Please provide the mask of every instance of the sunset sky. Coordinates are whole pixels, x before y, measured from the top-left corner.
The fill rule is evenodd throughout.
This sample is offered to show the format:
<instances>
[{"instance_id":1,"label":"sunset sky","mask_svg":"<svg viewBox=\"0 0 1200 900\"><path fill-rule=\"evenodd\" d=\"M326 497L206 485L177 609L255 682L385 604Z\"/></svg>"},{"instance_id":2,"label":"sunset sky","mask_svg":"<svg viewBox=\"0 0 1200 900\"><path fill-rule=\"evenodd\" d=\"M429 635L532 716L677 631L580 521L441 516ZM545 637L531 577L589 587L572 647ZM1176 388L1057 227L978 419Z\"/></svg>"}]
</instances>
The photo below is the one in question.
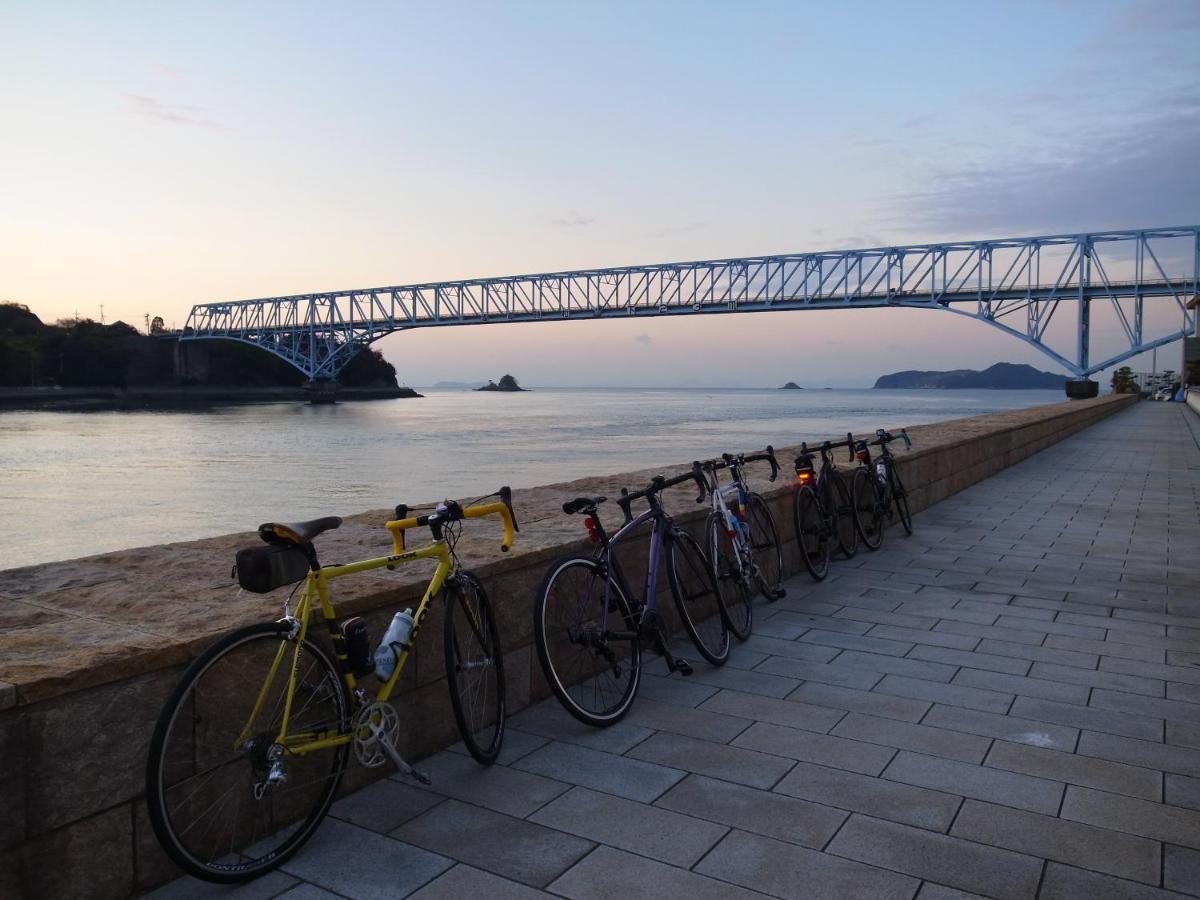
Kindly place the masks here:
<instances>
[{"instance_id":1,"label":"sunset sky","mask_svg":"<svg viewBox=\"0 0 1200 900\"><path fill-rule=\"evenodd\" d=\"M24 302L46 321L77 315L142 325L146 313L181 326L193 303L522 272L941 240L1200 223L1200 2L825 3L359 4L9 2L0 12L0 301ZM409 384L496 377L508 370L530 385L870 384L877 374L905 368L982 367L1003 359L1053 370L1051 359L979 323L928 311L883 310L435 329L390 336L377 344ZM1098 354L1116 331L1107 321L1097 323Z\"/></svg>"}]
</instances>

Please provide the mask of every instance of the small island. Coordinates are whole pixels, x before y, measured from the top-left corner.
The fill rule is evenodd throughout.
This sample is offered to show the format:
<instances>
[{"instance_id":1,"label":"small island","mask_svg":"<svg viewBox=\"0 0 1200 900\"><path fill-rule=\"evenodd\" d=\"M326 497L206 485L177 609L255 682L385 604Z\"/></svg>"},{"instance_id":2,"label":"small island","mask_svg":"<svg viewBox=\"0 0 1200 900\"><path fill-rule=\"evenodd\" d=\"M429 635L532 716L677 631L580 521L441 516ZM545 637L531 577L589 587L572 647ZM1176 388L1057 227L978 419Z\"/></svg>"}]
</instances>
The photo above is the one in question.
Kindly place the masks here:
<instances>
[{"instance_id":1,"label":"small island","mask_svg":"<svg viewBox=\"0 0 1200 900\"><path fill-rule=\"evenodd\" d=\"M804 388L798 385L794 381L790 381L780 388L782 390L804 390Z\"/></svg>"},{"instance_id":2,"label":"small island","mask_svg":"<svg viewBox=\"0 0 1200 900\"><path fill-rule=\"evenodd\" d=\"M498 383L490 381L485 385L474 390L481 391L518 392L529 390L519 386L514 376L510 374L505 374Z\"/></svg>"},{"instance_id":3,"label":"small island","mask_svg":"<svg viewBox=\"0 0 1200 900\"><path fill-rule=\"evenodd\" d=\"M1041 371L1024 364L998 363L982 371L964 369L948 371L924 371L908 370L879 377L873 387L878 389L1063 389L1067 376Z\"/></svg>"}]
</instances>

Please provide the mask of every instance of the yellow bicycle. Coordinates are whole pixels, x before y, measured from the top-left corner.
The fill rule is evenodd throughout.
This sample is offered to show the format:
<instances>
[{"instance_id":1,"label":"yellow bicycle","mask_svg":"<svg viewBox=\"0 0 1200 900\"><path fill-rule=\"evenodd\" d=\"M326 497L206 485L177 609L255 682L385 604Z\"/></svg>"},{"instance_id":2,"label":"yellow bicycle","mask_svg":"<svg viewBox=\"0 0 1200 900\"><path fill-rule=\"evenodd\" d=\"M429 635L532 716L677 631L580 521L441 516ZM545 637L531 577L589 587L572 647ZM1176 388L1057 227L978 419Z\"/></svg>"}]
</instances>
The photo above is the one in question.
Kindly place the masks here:
<instances>
[{"instance_id":1,"label":"yellow bicycle","mask_svg":"<svg viewBox=\"0 0 1200 900\"><path fill-rule=\"evenodd\" d=\"M445 668L456 721L469 752L484 765L495 761L503 739L505 706L504 673L497 623L481 582L459 564L454 549L464 519L498 515L504 523L503 551L510 549L517 526L507 486L494 495L499 501L465 505L446 500L428 515L411 516L402 504L386 526L393 541L392 554L342 565L321 566L312 540L341 524L341 518L329 517L292 525L268 523L258 529L265 544L238 553L237 576L243 588L261 593L304 580L299 599L278 621L247 626L219 640L189 666L160 714L149 748L145 793L151 822L164 851L189 874L218 883L250 880L282 864L310 837L328 811L352 753L363 766L378 766L390 761L402 771L428 784L428 776L408 764L398 752L400 718L388 701L436 596L445 598ZM379 680L362 619L337 620L328 583L337 578L426 559L436 560L437 566L414 613L408 635L392 647L394 668ZM407 529L429 526L434 541L414 550L404 546ZM318 607L331 640L333 654L309 630Z\"/></svg>"}]
</instances>

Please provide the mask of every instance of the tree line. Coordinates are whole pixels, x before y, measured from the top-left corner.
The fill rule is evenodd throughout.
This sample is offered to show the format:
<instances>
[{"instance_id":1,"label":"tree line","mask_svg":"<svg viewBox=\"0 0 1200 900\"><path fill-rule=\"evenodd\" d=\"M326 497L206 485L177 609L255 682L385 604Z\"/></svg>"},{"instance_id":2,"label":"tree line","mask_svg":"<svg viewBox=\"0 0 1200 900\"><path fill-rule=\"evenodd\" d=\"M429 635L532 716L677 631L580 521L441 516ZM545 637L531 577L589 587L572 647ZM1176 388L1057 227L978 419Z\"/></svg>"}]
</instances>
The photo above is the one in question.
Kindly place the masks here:
<instances>
[{"instance_id":1,"label":"tree line","mask_svg":"<svg viewBox=\"0 0 1200 900\"><path fill-rule=\"evenodd\" d=\"M45 325L26 305L0 302L0 387L166 387L195 385L229 387L300 386L305 375L281 359L260 349L230 341L204 341L210 359L205 380L176 378L175 369L176 338L163 332L157 316L148 335L121 321L106 325L87 318L72 318ZM397 387L395 368L377 351L365 347L341 373L338 382L349 387Z\"/></svg>"}]
</instances>

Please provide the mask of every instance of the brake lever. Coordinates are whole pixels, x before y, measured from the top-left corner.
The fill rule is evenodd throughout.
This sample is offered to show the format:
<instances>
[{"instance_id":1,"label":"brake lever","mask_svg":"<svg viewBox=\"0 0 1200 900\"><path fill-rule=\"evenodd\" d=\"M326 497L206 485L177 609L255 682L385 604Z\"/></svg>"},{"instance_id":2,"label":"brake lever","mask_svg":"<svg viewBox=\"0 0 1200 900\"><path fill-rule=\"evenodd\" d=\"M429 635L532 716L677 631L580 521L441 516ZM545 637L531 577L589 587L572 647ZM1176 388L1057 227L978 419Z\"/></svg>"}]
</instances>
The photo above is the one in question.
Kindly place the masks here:
<instances>
[{"instance_id":1,"label":"brake lever","mask_svg":"<svg viewBox=\"0 0 1200 900\"><path fill-rule=\"evenodd\" d=\"M692 474L700 489L700 493L696 499L696 503L703 503L710 489L707 481L703 473L701 465L698 461L693 461Z\"/></svg>"},{"instance_id":2,"label":"brake lever","mask_svg":"<svg viewBox=\"0 0 1200 900\"><path fill-rule=\"evenodd\" d=\"M901 429L901 438L903 439L906 449L907 450L911 450L911 440L907 434L906 429Z\"/></svg>"},{"instance_id":3,"label":"brake lever","mask_svg":"<svg viewBox=\"0 0 1200 900\"><path fill-rule=\"evenodd\" d=\"M855 462L855 444L852 432L847 432L848 458L848 462Z\"/></svg>"},{"instance_id":4,"label":"brake lever","mask_svg":"<svg viewBox=\"0 0 1200 900\"><path fill-rule=\"evenodd\" d=\"M768 456L768 460L771 466L772 471L769 480L770 482L774 482L778 475L780 468L775 457L774 450L772 445L767 445L765 453L766 452Z\"/></svg>"}]
</instances>

